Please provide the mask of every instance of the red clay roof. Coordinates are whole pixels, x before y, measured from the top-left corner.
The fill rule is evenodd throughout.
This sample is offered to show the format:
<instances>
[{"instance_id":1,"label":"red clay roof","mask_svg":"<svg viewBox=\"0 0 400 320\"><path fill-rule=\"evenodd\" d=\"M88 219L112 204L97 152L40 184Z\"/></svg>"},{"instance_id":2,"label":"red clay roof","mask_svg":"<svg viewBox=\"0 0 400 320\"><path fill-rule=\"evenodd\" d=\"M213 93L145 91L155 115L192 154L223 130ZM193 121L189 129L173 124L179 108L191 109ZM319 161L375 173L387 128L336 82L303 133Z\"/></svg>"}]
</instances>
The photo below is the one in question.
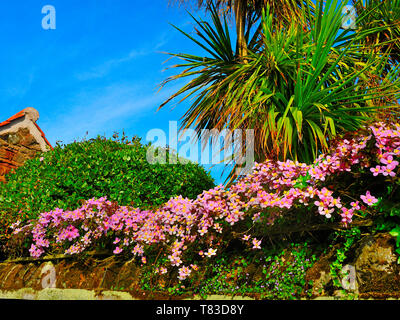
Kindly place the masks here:
<instances>
[{"instance_id":1,"label":"red clay roof","mask_svg":"<svg viewBox=\"0 0 400 320\"><path fill-rule=\"evenodd\" d=\"M25 111L23 110L6 120L0 123L0 127L10 124L12 121L16 120L25 116ZM44 132L41 129L37 124L38 123L34 122L35 125L41 134L41 135L45 141L50 147L53 151L53 147L52 146L45 136Z\"/></svg>"},{"instance_id":2,"label":"red clay roof","mask_svg":"<svg viewBox=\"0 0 400 320\"><path fill-rule=\"evenodd\" d=\"M13 116L3 122L0 123L0 127L10 124L12 121L20 118L24 116L25 116L25 112L23 110L19 112Z\"/></svg>"}]
</instances>

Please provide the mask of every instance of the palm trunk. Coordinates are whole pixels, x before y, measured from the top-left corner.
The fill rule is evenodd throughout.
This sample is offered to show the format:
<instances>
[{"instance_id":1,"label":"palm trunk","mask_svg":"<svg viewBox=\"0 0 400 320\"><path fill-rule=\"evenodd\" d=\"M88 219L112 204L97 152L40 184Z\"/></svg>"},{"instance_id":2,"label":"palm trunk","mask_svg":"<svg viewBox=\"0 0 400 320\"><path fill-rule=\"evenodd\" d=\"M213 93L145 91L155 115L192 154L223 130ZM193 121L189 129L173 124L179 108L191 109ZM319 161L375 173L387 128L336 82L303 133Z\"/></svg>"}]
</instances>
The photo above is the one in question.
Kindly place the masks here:
<instances>
[{"instance_id":1,"label":"palm trunk","mask_svg":"<svg viewBox=\"0 0 400 320\"><path fill-rule=\"evenodd\" d=\"M243 59L243 57L247 56L247 46L245 36L245 28L247 9L247 0L237 0L235 1L234 2L234 10L236 23L237 39L237 54L240 59ZM244 62L248 62L245 59Z\"/></svg>"}]
</instances>

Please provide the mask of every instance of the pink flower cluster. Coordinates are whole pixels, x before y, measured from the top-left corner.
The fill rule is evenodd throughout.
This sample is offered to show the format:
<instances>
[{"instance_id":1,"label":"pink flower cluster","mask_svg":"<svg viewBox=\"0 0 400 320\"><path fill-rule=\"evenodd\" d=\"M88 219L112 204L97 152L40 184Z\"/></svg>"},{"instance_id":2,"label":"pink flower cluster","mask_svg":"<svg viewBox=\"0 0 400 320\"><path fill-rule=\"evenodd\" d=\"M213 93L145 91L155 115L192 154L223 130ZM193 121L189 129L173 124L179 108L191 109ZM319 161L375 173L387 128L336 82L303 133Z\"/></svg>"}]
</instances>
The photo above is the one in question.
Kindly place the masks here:
<instances>
[{"instance_id":1,"label":"pink flower cluster","mask_svg":"<svg viewBox=\"0 0 400 320\"><path fill-rule=\"evenodd\" d=\"M187 278L191 273L192 270L189 267L183 266L179 269L179 273L178 278L179 280L183 280Z\"/></svg>"},{"instance_id":2,"label":"pink flower cluster","mask_svg":"<svg viewBox=\"0 0 400 320\"><path fill-rule=\"evenodd\" d=\"M315 212L329 219L336 214L344 224L351 223L354 213L362 209L357 200L349 203L335 195L335 191L324 185L325 181L328 176L342 172L350 172L355 165L372 171L373 175L381 174L390 178L394 176L399 163L396 159L400 156L400 125L386 125L379 123L368 128L368 134L355 136L340 141L333 146L330 154L319 156L313 164L309 165L289 160L284 162L268 160L262 163L256 163L251 173L240 180L228 190L221 185L202 193L194 201L179 196L171 199L158 209L154 211L115 205L105 198L87 200L82 207L72 211L66 211L59 209L41 214L38 220L21 228L17 222L15 233L24 231L32 234L33 241L30 252L33 257L40 257L53 242L67 245L66 254L78 254L107 238L111 238L114 254L129 254L140 257L143 263L147 263L145 253L157 246L164 246L169 263L160 268L160 273L165 274L169 268L178 268L178 279L183 280L190 276L195 268L185 266L185 253L195 251L204 259L211 259L218 253L222 231L228 232L242 220L249 219L254 223L264 219L270 225L289 209L298 206L311 206L309 212ZM246 234L240 239L252 249L260 249L262 241ZM359 197L368 207L376 204L378 200L367 191ZM372 138L376 141L371 150L365 150ZM382 164L373 168L370 166L374 161Z\"/></svg>"}]
</instances>

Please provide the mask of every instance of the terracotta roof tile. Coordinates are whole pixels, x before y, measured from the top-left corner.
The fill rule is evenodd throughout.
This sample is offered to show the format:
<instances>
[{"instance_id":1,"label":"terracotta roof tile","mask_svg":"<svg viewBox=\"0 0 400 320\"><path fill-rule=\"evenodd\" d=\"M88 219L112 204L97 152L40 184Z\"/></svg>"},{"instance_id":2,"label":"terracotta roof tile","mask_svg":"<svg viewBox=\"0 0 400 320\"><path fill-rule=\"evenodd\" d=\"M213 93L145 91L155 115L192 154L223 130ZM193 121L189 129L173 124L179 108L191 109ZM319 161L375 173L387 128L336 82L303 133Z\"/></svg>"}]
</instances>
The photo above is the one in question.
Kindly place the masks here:
<instances>
[{"instance_id":1,"label":"terracotta roof tile","mask_svg":"<svg viewBox=\"0 0 400 320\"><path fill-rule=\"evenodd\" d=\"M12 121L16 120L25 116L25 111L23 110L6 120L0 123L0 127L10 124ZM53 151L53 147L52 146L45 136L44 132L41 129L37 124L38 123L34 122L35 125L41 134L41 135L45 141L50 147Z\"/></svg>"},{"instance_id":2,"label":"terracotta roof tile","mask_svg":"<svg viewBox=\"0 0 400 320\"><path fill-rule=\"evenodd\" d=\"M20 118L24 116L25 116L25 112L23 110L19 112L13 116L3 122L0 123L0 127L7 125L12 122L12 121Z\"/></svg>"}]
</instances>

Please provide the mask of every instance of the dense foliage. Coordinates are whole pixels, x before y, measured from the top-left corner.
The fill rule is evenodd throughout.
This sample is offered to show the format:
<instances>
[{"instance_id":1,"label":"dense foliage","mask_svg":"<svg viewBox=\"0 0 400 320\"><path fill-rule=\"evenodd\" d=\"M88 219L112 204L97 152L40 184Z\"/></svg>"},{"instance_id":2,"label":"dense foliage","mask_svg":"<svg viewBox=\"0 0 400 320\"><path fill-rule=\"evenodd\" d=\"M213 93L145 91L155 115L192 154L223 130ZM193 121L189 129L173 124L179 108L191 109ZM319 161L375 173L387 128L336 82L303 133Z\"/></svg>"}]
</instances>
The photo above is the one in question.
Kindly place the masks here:
<instances>
[{"instance_id":1,"label":"dense foliage","mask_svg":"<svg viewBox=\"0 0 400 320\"><path fill-rule=\"evenodd\" d=\"M56 208L65 209L74 209L82 205L84 200L105 196L112 201L116 201L122 205L129 205L142 208L151 208L159 206L171 198L179 195L193 199L204 190L215 186L211 177L202 167L194 163L180 164L150 164L146 158L146 152L149 146L142 145L139 139L135 138L129 141L124 136L121 141L99 137L88 141L76 142L63 146L59 145L52 151L44 154L28 162L14 173L7 176L8 184L0 184L0 228L4 236L7 232L7 226L20 219L24 220L37 218L40 213Z\"/></svg>"},{"instance_id":2,"label":"dense foliage","mask_svg":"<svg viewBox=\"0 0 400 320\"><path fill-rule=\"evenodd\" d=\"M195 128L199 132L204 129L255 129L255 159L259 162L273 158L283 161L289 159L310 163L317 158L320 152L327 152L329 140L334 139L337 134L358 129L363 126L366 119L373 117L376 106L393 107L399 98L399 65L394 62L392 52L381 49L389 40L391 49L397 34L389 32L386 24L372 23L381 13L370 6L355 18L356 31L342 28L345 1L331 0L326 1L316 0L314 12L307 5L303 10L301 23L296 19L285 21L284 26L275 24L276 9L266 4L262 15L246 37L248 53L242 60L235 54L233 37L226 21L211 8L212 22L195 19L195 34L181 32L205 51L203 56L183 53L170 54L180 60L174 67L182 71L164 80L163 85L184 78L188 79L187 83L166 101L160 107L179 97L183 99L193 98L190 107L183 116L182 128ZM393 0L391 9L398 14L400 7ZM377 34L386 35L383 39L370 43Z\"/></svg>"},{"instance_id":3,"label":"dense foliage","mask_svg":"<svg viewBox=\"0 0 400 320\"><path fill-rule=\"evenodd\" d=\"M71 144L30 162L9 179L9 184L0 187L1 217L9 219L2 225L20 219L11 225L14 234L4 247L8 256L31 256L36 258L59 253L81 258L94 251L106 251L116 259L135 261L143 267L140 280L143 291L166 290L172 294L182 294L188 288L202 296L214 293L259 294L264 298L292 299L307 294L306 271L316 261L315 250L301 240L281 250L271 250L271 235L288 230L301 234L311 226L328 226L324 246L335 251L330 270L334 287L339 287L342 268L353 245L362 237L361 228L368 227L367 232L386 231L396 238L397 251L400 255L400 127L396 105L399 94L398 42L374 44L377 39L398 37L398 26L377 24L371 8L375 2L370 0L366 12L358 1L357 32L341 31L343 5L335 0L317 1L315 11L305 10L300 17L276 26L277 11L264 0L253 2L266 7L256 12L260 23L252 37L239 31L236 52L232 47L227 23L211 8L213 24L197 20L197 34L204 43L186 34L212 56L200 57L187 54L174 55L185 61L186 71L165 81L190 76L192 80L173 96L197 94L195 101L184 117L184 126L198 125L196 129L213 128L256 128L256 158L260 159L251 172L231 185L214 187L208 174L196 165L151 165L145 160L146 148L137 139L124 143L101 139ZM393 0L374 13L389 18L393 10L398 15L398 0ZM379 123L369 112L379 106L393 106Z\"/></svg>"},{"instance_id":4,"label":"dense foliage","mask_svg":"<svg viewBox=\"0 0 400 320\"><path fill-rule=\"evenodd\" d=\"M207 264L226 250L233 241L239 241L250 251L261 249L269 228L285 220L292 223L292 216L297 215L303 221L312 220L322 223L328 219L350 226L354 219L361 220L369 217L376 218L380 215L377 208L399 200L398 175L400 147L400 125L377 123L359 131L346 134L342 139L333 142L329 154L323 154L311 165L290 161L283 162L270 160L255 165L253 172L242 179L228 189L220 185L201 194L194 200L181 197L172 198L157 210L146 210L120 205L105 198L87 200L83 206L73 211L58 209L41 213L38 219L26 225L17 222L13 225L15 235L9 245L10 254L25 254L28 247L32 257L39 257L46 253L82 254L94 249L108 249L117 255L129 258L135 257L143 263L160 263L159 274L175 273L179 281L184 281L196 273L199 265ZM385 189L390 189L389 195Z\"/></svg>"},{"instance_id":5,"label":"dense foliage","mask_svg":"<svg viewBox=\"0 0 400 320\"><path fill-rule=\"evenodd\" d=\"M315 253L320 253L310 248L309 243L300 242L296 243L284 243L284 248L278 246L251 252L224 252L215 257L212 264L201 266L193 265L198 271L186 280L184 286L181 282L171 281L175 285L165 286L168 281L159 271L163 268L159 266L147 265L142 265L141 289L149 293L166 292L174 295L189 294L197 294L204 298L214 294L250 296L263 299L297 299L301 297L306 297L311 295L310 289L306 288L306 284L310 284L306 279L306 273L316 260Z\"/></svg>"}]
</instances>

